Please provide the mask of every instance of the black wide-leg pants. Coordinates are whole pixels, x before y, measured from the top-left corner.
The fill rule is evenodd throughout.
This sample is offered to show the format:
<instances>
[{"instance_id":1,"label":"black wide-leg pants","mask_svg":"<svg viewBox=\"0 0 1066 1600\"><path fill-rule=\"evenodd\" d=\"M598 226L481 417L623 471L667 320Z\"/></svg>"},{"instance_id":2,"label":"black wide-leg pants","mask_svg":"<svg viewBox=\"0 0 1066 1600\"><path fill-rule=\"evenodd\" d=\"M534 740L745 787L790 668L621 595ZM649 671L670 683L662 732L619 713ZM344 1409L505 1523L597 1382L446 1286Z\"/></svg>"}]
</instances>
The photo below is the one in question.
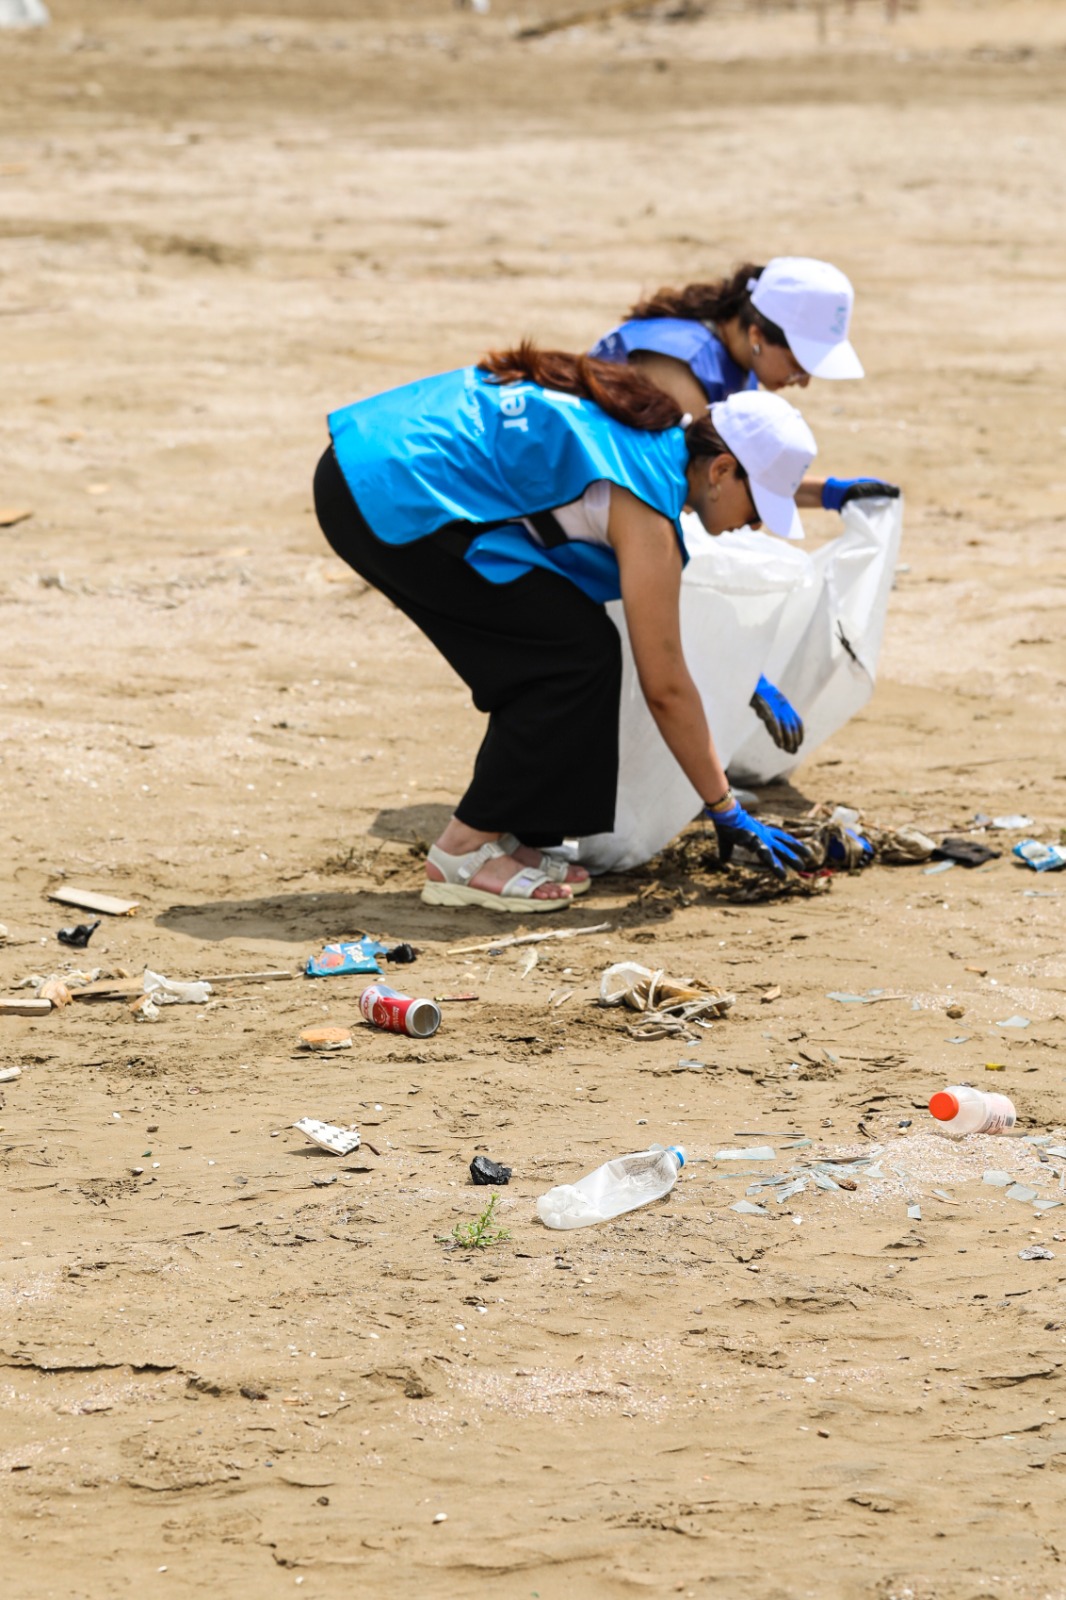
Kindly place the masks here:
<instances>
[{"instance_id":1,"label":"black wide-leg pants","mask_svg":"<svg viewBox=\"0 0 1066 1600\"><path fill-rule=\"evenodd\" d=\"M316 514L327 540L342 559L404 612L428 637L470 689L476 707L490 716L470 785L455 811L460 821L481 832L511 831L529 846L544 848L567 838L612 830L617 786L621 653L619 636L606 611L565 578L537 569L506 585L491 584L463 560L462 541L444 533L404 545L388 545L369 529L330 448L319 461L314 484Z\"/></svg>"}]
</instances>

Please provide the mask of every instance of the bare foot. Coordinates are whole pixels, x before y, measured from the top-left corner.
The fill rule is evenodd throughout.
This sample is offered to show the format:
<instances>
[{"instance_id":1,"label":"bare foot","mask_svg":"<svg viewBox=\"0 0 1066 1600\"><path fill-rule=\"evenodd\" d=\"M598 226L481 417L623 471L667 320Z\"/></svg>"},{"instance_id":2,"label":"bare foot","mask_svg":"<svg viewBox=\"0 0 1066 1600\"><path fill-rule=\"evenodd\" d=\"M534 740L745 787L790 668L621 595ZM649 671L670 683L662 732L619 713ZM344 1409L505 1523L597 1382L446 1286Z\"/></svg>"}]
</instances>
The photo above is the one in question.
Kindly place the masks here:
<instances>
[{"instance_id":1,"label":"bare foot","mask_svg":"<svg viewBox=\"0 0 1066 1600\"><path fill-rule=\"evenodd\" d=\"M486 842L499 840L500 833L486 833L471 829L453 818L437 841L438 848L450 855L463 855L476 851ZM469 886L497 894L515 873L531 863L512 856L490 858L478 871L470 881ZM571 899L571 893L567 885L549 882L535 889L531 899ZM427 881L444 882L444 875L434 863L427 862L426 869ZM539 852L527 852L535 857Z\"/></svg>"}]
</instances>

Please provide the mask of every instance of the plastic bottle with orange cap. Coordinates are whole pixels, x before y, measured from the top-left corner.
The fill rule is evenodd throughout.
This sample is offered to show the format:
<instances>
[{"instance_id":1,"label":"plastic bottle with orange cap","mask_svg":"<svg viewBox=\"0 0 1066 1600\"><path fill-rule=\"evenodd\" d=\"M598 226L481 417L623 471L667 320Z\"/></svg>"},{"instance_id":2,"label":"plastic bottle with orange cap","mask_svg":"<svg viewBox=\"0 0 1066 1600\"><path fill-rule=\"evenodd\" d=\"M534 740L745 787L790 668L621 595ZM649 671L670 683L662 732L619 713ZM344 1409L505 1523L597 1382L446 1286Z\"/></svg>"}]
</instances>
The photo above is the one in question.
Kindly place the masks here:
<instances>
[{"instance_id":1,"label":"plastic bottle with orange cap","mask_svg":"<svg viewBox=\"0 0 1066 1600\"><path fill-rule=\"evenodd\" d=\"M1016 1108L1008 1097L999 1093L982 1091L968 1085L955 1085L933 1094L929 1103L929 1109L933 1117L940 1121L947 1132L962 1135L978 1133L999 1134L1009 1132L1016 1123Z\"/></svg>"}]
</instances>

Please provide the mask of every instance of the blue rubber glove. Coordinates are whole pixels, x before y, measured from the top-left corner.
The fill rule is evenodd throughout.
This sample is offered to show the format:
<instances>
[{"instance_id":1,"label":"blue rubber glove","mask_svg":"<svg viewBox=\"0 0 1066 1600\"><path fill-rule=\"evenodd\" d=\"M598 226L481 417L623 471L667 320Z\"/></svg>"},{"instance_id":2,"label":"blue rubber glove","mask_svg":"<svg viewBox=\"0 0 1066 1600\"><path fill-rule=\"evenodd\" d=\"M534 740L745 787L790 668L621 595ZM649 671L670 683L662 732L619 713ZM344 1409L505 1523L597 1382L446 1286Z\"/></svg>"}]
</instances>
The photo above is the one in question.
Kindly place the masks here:
<instances>
[{"instance_id":1,"label":"blue rubber glove","mask_svg":"<svg viewBox=\"0 0 1066 1600\"><path fill-rule=\"evenodd\" d=\"M840 512L845 504L853 500L883 498L895 499L900 497L900 487L875 478L838 479L832 477L826 480L822 490L822 505L824 509Z\"/></svg>"},{"instance_id":2,"label":"blue rubber glove","mask_svg":"<svg viewBox=\"0 0 1066 1600\"><path fill-rule=\"evenodd\" d=\"M754 853L762 865L783 878L789 868L801 870L808 864L808 854L805 846L782 829L757 821L734 800L727 809L716 810L706 807L703 814L715 825L720 861L728 865L738 844Z\"/></svg>"},{"instance_id":3,"label":"blue rubber glove","mask_svg":"<svg viewBox=\"0 0 1066 1600\"><path fill-rule=\"evenodd\" d=\"M789 754L795 754L802 744L804 733L802 719L781 691L764 677L760 677L749 703L766 728L775 745Z\"/></svg>"}]
</instances>

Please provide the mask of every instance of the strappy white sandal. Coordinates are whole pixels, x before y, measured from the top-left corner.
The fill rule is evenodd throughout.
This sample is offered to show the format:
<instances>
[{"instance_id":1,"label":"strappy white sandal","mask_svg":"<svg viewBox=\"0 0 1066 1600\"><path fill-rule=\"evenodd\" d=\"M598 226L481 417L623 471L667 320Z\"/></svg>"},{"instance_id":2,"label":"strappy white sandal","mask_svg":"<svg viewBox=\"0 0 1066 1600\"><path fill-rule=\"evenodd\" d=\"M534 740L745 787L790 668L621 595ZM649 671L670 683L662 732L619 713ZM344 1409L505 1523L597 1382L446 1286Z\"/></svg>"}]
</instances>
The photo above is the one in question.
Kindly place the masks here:
<instances>
[{"instance_id":1,"label":"strappy white sandal","mask_svg":"<svg viewBox=\"0 0 1066 1600\"><path fill-rule=\"evenodd\" d=\"M549 881L566 885L570 889L572 897L583 894L591 887L591 878L587 876L584 880L568 881L567 874L569 867L568 863L545 852L540 852L537 869L543 872ZM508 833L500 835L499 844L506 854L513 855L521 843L515 835Z\"/></svg>"},{"instance_id":2,"label":"strappy white sandal","mask_svg":"<svg viewBox=\"0 0 1066 1600\"><path fill-rule=\"evenodd\" d=\"M441 871L444 881L427 880L422 891L422 900L430 904L454 907L472 905L513 913L530 913L560 911L573 902L570 895L539 899L533 898L534 891L551 880L547 873L531 867L523 867L496 892L471 887L470 881L487 861L508 855L508 851L498 842L489 841L473 852L462 855L449 855L435 845L428 851L428 860Z\"/></svg>"}]
</instances>

